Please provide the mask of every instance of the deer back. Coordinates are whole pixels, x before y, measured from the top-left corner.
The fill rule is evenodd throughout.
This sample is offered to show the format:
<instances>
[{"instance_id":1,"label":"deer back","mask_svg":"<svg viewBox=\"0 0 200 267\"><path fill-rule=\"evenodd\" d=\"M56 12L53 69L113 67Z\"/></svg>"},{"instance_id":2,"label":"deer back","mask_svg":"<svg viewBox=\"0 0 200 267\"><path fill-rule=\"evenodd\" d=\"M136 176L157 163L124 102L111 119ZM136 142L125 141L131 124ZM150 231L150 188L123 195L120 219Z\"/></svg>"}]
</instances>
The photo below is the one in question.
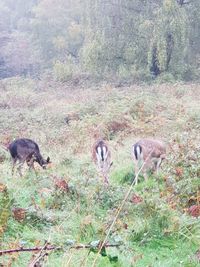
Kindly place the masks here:
<instances>
[{"instance_id":1,"label":"deer back","mask_svg":"<svg viewBox=\"0 0 200 267\"><path fill-rule=\"evenodd\" d=\"M18 139L14 141L10 144L8 148L13 159L17 159L21 161L29 160L34 157L35 161L37 161L41 166L47 163L46 160L45 161L40 153L39 146L34 141L30 139L22 138L23 139Z\"/></svg>"},{"instance_id":2,"label":"deer back","mask_svg":"<svg viewBox=\"0 0 200 267\"><path fill-rule=\"evenodd\" d=\"M143 157L144 160L149 157L152 158L158 158L162 155L166 154L166 148L164 143L158 140L148 139L143 139L136 143L140 145L142 149Z\"/></svg>"}]
</instances>

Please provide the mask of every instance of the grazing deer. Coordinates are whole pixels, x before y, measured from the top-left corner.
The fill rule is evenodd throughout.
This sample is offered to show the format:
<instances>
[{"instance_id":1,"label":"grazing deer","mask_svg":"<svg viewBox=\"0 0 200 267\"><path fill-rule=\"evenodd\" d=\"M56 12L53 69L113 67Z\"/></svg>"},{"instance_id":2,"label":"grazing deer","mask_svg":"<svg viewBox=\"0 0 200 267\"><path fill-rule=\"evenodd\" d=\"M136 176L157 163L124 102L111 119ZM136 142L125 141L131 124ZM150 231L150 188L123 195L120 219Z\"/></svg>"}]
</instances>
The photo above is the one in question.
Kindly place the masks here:
<instances>
[{"instance_id":1,"label":"grazing deer","mask_svg":"<svg viewBox=\"0 0 200 267\"><path fill-rule=\"evenodd\" d=\"M139 168L144 163L143 167L144 175L145 180L147 180L147 171L149 170L156 171L158 174L158 170L162 162L166 155L166 145L162 142L158 140L150 139L142 139L132 146L132 154L134 162L135 168L135 174L137 175ZM136 177L135 185L136 183L137 185L138 179Z\"/></svg>"},{"instance_id":2,"label":"grazing deer","mask_svg":"<svg viewBox=\"0 0 200 267\"><path fill-rule=\"evenodd\" d=\"M21 138L23 139L17 139L11 143L8 147L8 149L11 155L13 163L12 172L13 175L14 173L14 169L17 162L18 161L19 161L19 165L18 170L21 177L22 175L21 169L24 163L26 162L29 167L29 169L34 169L35 171L34 164L35 160L43 169L45 169L47 164L50 163L50 159L48 156L47 160L44 160L40 153L40 151L38 145L33 141L29 139Z\"/></svg>"},{"instance_id":3,"label":"grazing deer","mask_svg":"<svg viewBox=\"0 0 200 267\"><path fill-rule=\"evenodd\" d=\"M112 167L113 162L111 162L111 154L108 148L108 146L104 141L100 139L101 140L96 141L94 145L93 144L92 152L92 156L94 161L97 165L99 170L103 176L104 180L104 182L108 184L108 173L110 169L111 165Z\"/></svg>"}]
</instances>

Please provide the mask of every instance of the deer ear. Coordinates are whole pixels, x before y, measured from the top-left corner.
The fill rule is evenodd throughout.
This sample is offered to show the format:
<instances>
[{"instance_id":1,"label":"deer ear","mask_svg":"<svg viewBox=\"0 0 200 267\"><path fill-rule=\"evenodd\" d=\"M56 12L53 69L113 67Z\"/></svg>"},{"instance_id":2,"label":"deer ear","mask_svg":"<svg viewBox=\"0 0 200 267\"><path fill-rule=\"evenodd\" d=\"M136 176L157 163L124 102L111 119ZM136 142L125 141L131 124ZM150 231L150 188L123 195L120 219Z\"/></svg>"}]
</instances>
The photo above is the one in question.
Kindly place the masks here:
<instances>
[{"instance_id":1,"label":"deer ear","mask_svg":"<svg viewBox=\"0 0 200 267\"><path fill-rule=\"evenodd\" d=\"M46 159L47 163L50 163L50 157L47 157L47 161Z\"/></svg>"}]
</instances>

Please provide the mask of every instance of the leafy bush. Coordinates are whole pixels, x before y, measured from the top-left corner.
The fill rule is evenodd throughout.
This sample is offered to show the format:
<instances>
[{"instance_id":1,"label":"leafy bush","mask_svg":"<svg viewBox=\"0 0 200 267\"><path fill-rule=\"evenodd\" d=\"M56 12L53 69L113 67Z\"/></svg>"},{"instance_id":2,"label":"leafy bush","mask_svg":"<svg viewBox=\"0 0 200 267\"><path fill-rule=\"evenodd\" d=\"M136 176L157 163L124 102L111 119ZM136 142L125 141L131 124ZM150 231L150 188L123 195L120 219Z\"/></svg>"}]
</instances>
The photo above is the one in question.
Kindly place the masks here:
<instances>
[{"instance_id":1,"label":"leafy bush","mask_svg":"<svg viewBox=\"0 0 200 267\"><path fill-rule=\"evenodd\" d=\"M169 73L164 73L160 75L159 76L156 80L156 81L158 84L165 83L173 83L175 82L175 78L174 78L173 74Z\"/></svg>"},{"instance_id":2,"label":"leafy bush","mask_svg":"<svg viewBox=\"0 0 200 267\"><path fill-rule=\"evenodd\" d=\"M64 63L60 61L57 60L54 64L53 69L53 75L55 79L55 80L63 82L65 82L71 79L74 71L72 62L68 61L64 62Z\"/></svg>"},{"instance_id":3,"label":"leafy bush","mask_svg":"<svg viewBox=\"0 0 200 267\"><path fill-rule=\"evenodd\" d=\"M106 49L103 36L98 33L97 33L90 42L85 43L85 44L81 50L80 54L82 63L85 69L88 70L93 73L101 76L104 72L106 68L105 60L105 49Z\"/></svg>"}]
</instances>

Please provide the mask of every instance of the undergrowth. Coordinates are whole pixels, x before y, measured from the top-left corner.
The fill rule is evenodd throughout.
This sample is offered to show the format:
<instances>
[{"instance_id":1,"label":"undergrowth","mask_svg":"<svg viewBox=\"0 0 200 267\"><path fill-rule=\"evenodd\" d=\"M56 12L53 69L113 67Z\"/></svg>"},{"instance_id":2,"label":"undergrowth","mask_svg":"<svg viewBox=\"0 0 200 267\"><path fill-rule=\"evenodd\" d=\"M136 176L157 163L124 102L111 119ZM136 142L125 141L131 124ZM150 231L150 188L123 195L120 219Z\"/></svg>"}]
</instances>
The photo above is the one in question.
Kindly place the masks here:
<instances>
[{"instance_id":1,"label":"undergrowth","mask_svg":"<svg viewBox=\"0 0 200 267\"><path fill-rule=\"evenodd\" d=\"M163 163L159 175L151 175L146 182L141 174L138 185L133 188L108 237L109 243L120 243L119 247L108 248L100 253L96 266L136 266L193 267L200 266L196 252L199 248L200 232L199 214L200 189L199 118L199 86L178 84L172 85L135 86L117 89L107 84L99 88L72 89L56 83L49 88L40 88L40 82L18 78L0 81L4 84L0 103L1 114L0 143L0 246L2 250L23 247L43 246L45 240L57 246L61 246L63 250L51 252L43 263L44 266L92 266L97 254L95 249L69 249L69 244L88 243L104 239L114 219L116 213L134 178L134 172L131 156L131 145L142 137L153 137L163 139L168 145L167 159ZM24 137L34 139L39 145L43 156L50 156L52 164L46 171L37 167L37 173L30 172L24 167L24 177L19 177L17 173L11 177L11 162L8 152L4 149L13 138ZM107 140L111 150L113 162L110 174L110 186L105 186L92 161L91 148L94 140L100 136ZM26 266L30 263L33 253L18 253L0 256L0 265L5 266Z\"/></svg>"}]
</instances>

